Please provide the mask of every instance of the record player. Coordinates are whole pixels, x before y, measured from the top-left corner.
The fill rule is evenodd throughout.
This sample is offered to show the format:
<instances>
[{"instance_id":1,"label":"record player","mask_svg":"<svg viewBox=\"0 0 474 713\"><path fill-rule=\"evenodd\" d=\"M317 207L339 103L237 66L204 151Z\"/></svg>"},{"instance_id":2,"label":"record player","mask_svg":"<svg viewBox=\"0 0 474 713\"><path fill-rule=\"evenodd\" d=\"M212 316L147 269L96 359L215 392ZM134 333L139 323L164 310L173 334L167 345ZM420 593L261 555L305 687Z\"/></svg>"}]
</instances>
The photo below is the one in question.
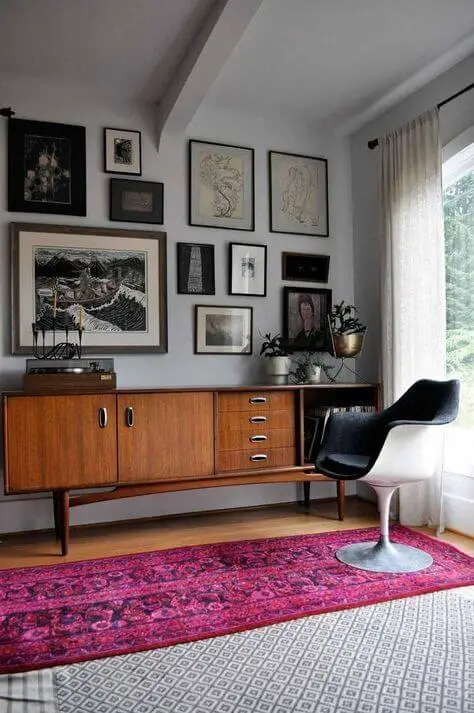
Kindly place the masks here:
<instances>
[{"instance_id":1,"label":"record player","mask_svg":"<svg viewBox=\"0 0 474 713\"><path fill-rule=\"evenodd\" d=\"M54 392L55 390L64 391L102 391L116 388L116 375L114 369L114 360L110 358L90 358L52 359L32 358L26 360L26 372L23 378L23 390L36 392L43 391Z\"/></svg>"}]
</instances>

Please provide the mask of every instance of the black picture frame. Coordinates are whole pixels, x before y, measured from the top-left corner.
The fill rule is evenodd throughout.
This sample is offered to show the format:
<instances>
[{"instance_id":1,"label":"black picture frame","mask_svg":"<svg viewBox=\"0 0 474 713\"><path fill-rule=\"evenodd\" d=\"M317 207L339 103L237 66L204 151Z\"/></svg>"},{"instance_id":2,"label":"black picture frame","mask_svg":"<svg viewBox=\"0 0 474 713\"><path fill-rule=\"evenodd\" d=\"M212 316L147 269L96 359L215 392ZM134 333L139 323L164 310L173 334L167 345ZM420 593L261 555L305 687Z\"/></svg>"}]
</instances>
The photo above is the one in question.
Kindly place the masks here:
<instances>
[{"instance_id":1,"label":"black picture frame","mask_svg":"<svg viewBox=\"0 0 474 713\"><path fill-rule=\"evenodd\" d=\"M163 225L163 205L164 187L162 182L140 181L129 179L110 178L110 211L109 216L111 221L134 222Z\"/></svg>"},{"instance_id":2,"label":"black picture frame","mask_svg":"<svg viewBox=\"0 0 474 713\"><path fill-rule=\"evenodd\" d=\"M188 225L243 231L255 231L255 208L254 149L250 147L191 139L188 144ZM241 209L242 215L234 214L234 202Z\"/></svg>"},{"instance_id":3,"label":"black picture frame","mask_svg":"<svg viewBox=\"0 0 474 713\"><path fill-rule=\"evenodd\" d=\"M253 350L253 306L237 306L195 305L194 334L194 354L206 354L223 355L227 354L238 355L251 355Z\"/></svg>"},{"instance_id":4,"label":"black picture frame","mask_svg":"<svg viewBox=\"0 0 474 713\"><path fill-rule=\"evenodd\" d=\"M328 322L327 318L332 306L332 290L325 288L291 287L284 287L283 312L283 337L284 341L292 351L327 351L329 346ZM309 324L304 324L306 316Z\"/></svg>"},{"instance_id":5,"label":"black picture frame","mask_svg":"<svg viewBox=\"0 0 474 713\"><path fill-rule=\"evenodd\" d=\"M256 244L240 243L230 242L229 247L228 278L229 295L249 296L266 297L267 291L267 245L263 244Z\"/></svg>"},{"instance_id":6,"label":"black picture frame","mask_svg":"<svg viewBox=\"0 0 474 713\"><path fill-rule=\"evenodd\" d=\"M322 237L329 237L328 167L328 160L322 157L294 154L277 151L268 151L269 216L269 228L271 232Z\"/></svg>"},{"instance_id":7,"label":"black picture frame","mask_svg":"<svg viewBox=\"0 0 474 713\"><path fill-rule=\"evenodd\" d=\"M8 211L16 212L86 216L86 130L83 126L19 119L10 119L8 123Z\"/></svg>"},{"instance_id":8,"label":"black picture frame","mask_svg":"<svg viewBox=\"0 0 474 713\"><path fill-rule=\"evenodd\" d=\"M215 260L214 253L215 249L213 244L188 243L180 242L177 245L177 288L178 294L208 295L215 295ZM195 272L194 276L190 273Z\"/></svg>"},{"instance_id":9,"label":"black picture frame","mask_svg":"<svg viewBox=\"0 0 474 713\"><path fill-rule=\"evenodd\" d=\"M103 158L104 172L134 176L142 176L141 132L137 130L121 129L110 127L105 127L103 131Z\"/></svg>"},{"instance_id":10,"label":"black picture frame","mask_svg":"<svg viewBox=\"0 0 474 713\"><path fill-rule=\"evenodd\" d=\"M309 282L328 283L330 256L314 254L291 252L282 252L282 279L286 281L300 281Z\"/></svg>"}]
</instances>

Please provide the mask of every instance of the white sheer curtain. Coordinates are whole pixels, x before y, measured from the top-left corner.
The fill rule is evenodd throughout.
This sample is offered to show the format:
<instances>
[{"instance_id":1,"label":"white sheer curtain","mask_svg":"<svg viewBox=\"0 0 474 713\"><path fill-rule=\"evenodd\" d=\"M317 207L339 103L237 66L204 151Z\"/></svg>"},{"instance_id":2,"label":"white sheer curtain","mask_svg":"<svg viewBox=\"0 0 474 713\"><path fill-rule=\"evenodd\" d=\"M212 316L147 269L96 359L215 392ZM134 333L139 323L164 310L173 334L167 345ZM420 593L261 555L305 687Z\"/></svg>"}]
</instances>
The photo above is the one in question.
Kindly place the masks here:
<instances>
[{"instance_id":1,"label":"white sheer curtain","mask_svg":"<svg viewBox=\"0 0 474 713\"><path fill-rule=\"evenodd\" d=\"M380 139L380 175L382 216L381 237L382 364L383 393L386 405L392 403L416 380L422 378L443 378L445 374L445 302L443 208L438 109L425 113L404 126ZM442 443L440 443L440 462L439 477L418 485L407 485L399 490L399 507L400 521L405 524L439 524L441 508L441 475Z\"/></svg>"}]
</instances>

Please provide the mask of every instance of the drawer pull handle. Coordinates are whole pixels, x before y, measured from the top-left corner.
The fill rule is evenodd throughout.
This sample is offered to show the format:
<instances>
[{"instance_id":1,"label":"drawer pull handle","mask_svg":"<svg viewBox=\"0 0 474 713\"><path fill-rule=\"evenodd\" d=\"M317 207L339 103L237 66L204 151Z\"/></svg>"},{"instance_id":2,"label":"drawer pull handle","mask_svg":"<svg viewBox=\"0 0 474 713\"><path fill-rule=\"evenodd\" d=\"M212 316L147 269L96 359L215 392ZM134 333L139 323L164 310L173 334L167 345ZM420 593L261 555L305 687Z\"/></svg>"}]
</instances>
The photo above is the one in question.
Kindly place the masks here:
<instances>
[{"instance_id":1,"label":"drawer pull handle","mask_svg":"<svg viewBox=\"0 0 474 713\"><path fill-rule=\"evenodd\" d=\"M134 415L134 411L133 407L127 407L125 411L126 417L126 426L130 428L134 426L134 420L135 416Z\"/></svg>"},{"instance_id":2,"label":"drawer pull handle","mask_svg":"<svg viewBox=\"0 0 474 713\"><path fill-rule=\"evenodd\" d=\"M107 427L108 421L108 413L107 408L103 407L99 408L98 413L99 427L103 429Z\"/></svg>"},{"instance_id":3,"label":"drawer pull handle","mask_svg":"<svg viewBox=\"0 0 474 713\"><path fill-rule=\"evenodd\" d=\"M267 460L268 456L265 454L255 454L250 457L250 460L254 462Z\"/></svg>"},{"instance_id":4,"label":"drawer pull handle","mask_svg":"<svg viewBox=\"0 0 474 713\"><path fill-rule=\"evenodd\" d=\"M267 417L265 416L253 416L249 418L249 422L252 423L263 423L267 421Z\"/></svg>"},{"instance_id":5,"label":"drawer pull handle","mask_svg":"<svg viewBox=\"0 0 474 713\"><path fill-rule=\"evenodd\" d=\"M266 403L267 399L266 397L260 396L258 397L252 397L249 399L249 403L252 404L257 404Z\"/></svg>"},{"instance_id":6,"label":"drawer pull handle","mask_svg":"<svg viewBox=\"0 0 474 713\"><path fill-rule=\"evenodd\" d=\"M255 442L260 442L265 441L267 440L267 436L262 434L263 435L254 435L250 437L250 442L254 443Z\"/></svg>"}]
</instances>

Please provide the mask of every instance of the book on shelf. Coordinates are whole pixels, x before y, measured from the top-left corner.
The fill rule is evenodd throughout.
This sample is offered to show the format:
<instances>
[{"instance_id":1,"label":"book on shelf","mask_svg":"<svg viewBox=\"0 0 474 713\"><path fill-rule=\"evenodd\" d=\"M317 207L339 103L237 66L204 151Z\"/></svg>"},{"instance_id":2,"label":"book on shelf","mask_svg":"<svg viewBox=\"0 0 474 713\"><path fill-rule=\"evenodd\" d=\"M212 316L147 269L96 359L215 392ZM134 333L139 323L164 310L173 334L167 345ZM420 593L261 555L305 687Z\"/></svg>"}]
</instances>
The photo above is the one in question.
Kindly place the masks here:
<instances>
[{"instance_id":1,"label":"book on shelf","mask_svg":"<svg viewBox=\"0 0 474 713\"><path fill-rule=\"evenodd\" d=\"M351 406L329 406L323 407L319 406L310 408L305 411L304 420L304 453L306 462L314 462L316 454L321 443L322 439L329 416L333 413L349 412L360 413L370 413L376 411L376 407L372 405L353 405Z\"/></svg>"}]
</instances>

